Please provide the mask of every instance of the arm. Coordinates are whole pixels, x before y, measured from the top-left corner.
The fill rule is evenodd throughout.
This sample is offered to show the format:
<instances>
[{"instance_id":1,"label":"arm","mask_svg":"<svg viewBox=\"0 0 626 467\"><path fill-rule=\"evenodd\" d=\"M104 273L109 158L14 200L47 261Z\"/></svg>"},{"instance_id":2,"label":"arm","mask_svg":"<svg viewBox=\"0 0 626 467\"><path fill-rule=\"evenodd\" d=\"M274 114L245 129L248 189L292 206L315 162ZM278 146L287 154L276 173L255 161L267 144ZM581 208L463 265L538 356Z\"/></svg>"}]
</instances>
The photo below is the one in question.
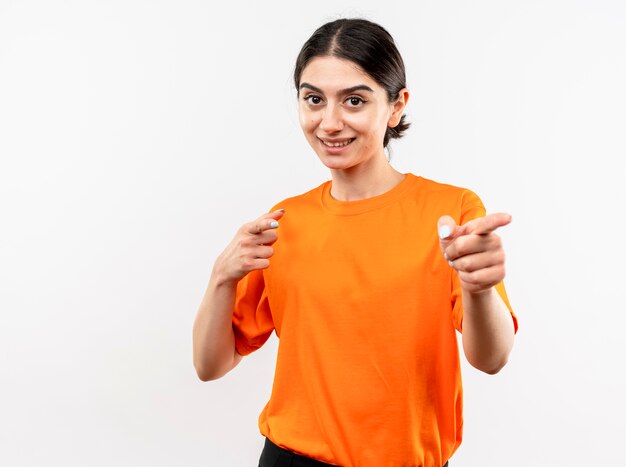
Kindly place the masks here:
<instances>
[{"instance_id":1,"label":"arm","mask_svg":"<svg viewBox=\"0 0 626 467\"><path fill-rule=\"evenodd\" d=\"M232 313L234 305L237 283L220 280L214 270L196 316L193 329L193 356L194 364L198 377L203 381L213 380L221 377L235 367L242 358L235 350L235 340L232 325Z\"/></svg>"},{"instance_id":2,"label":"arm","mask_svg":"<svg viewBox=\"0 0 626 467\"><path fill-rule=\"evenodd\" d=\"M461 226L457 226L452 218L445 216L439 220L439 230L441 247L445 258L456 271L462 287L463 315L463 348L469 363L478 369L490 374L495 374L505 365L513 345L515 331L512 317L508 308L496 290L495 285L502 281L505 275L504 265L505 259L501 239L494 233L497 228L508 224L511 220L511 215L499 213L472 220Z\"/></svg>"},{"instance_id":3,"label":"arm","mask_svg":"<svg viewBox=\"0 0 626 467\"><path fill-rule=\"evenodd\" d=\"M232 318L238 282L251 271L269 267L269 259L273 254L272 244L277 240L278 219L282 217L284 211L280 210L262 217L241 227L232 241L215 262L209 283L195 319L193 329L193 361L198 377L203 381L218 379L235 367L243 357L236 352L234 334L232 326Z\"/></svg>"},{"instance_id":4,"label":"arm","mask_svg":"<svg viewBox=\"0 0 626 467\"><path fill-rule=\"evenodd\" d=\"M507 362L509 354L513 346L514 336L514 325L508 308L493 286L483 293L472 293L463 289L462 293L463 307L463 327L462 340L464 352L469 363L476 368L489 374L496 374Z\"/></svg>"}]
</instances>

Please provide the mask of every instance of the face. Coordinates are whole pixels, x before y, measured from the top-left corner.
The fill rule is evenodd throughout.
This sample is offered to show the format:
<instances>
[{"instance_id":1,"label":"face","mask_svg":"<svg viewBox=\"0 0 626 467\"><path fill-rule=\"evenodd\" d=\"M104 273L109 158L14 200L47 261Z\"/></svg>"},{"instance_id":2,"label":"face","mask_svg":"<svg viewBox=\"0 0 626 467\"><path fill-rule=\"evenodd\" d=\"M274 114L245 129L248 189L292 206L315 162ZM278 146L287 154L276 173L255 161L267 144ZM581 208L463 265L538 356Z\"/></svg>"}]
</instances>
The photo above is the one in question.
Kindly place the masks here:
<instances>
[{"instance_id":1,"label":"face","mask_svg":"<svg viewBox=\"0 0 626 467\"><path fill-rule=\"evenodd\" d=\"M299 99L299 113L300 123L307 140L324 164L331 169L345 170L378 162L385 159L383 144L384 136L387 128L396 126L400 120L409 94L406 90L400 91L400 99L394 103L389 103L385 89L379 85L355 63L344 59L326 56L313 58L303 71L300 78Z\"/></svg>"}]
</instances>

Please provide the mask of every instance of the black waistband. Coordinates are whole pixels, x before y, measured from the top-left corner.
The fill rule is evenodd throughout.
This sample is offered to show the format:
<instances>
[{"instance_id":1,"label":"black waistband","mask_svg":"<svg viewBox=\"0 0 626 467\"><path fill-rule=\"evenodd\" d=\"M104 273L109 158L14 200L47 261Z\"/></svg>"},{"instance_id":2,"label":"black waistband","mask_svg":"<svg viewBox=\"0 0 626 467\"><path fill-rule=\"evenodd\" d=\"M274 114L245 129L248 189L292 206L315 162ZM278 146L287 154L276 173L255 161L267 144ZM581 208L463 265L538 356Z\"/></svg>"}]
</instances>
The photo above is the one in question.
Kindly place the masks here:
<instances>
[{"instance_id":1,"label":"black waistband","mask_svg":"<svg viewBox=\"0 0 626 467\"><path fill-rule=\"evenodd\" d=\"M326 463L297 454L278 446L267 438L266 437L262 458L265 456L275 459L285 459L285 464L281 463L271 464L278 466L285 465L303 467L338 467L334 465ZM295 460L295 463L292 464L291 460Z\"/></svg>"},{"instance_id":2,"label":"black waistband","mask_svg":"<svg viewBox=\"0 0 626 467\"><path fill-rule=\"evenodd\" d=\"M271 464L276 466L289 465L289 466L293 465L299 467L339 467L332 464L329 464L313 459L294 453L275 444L266 437L262 457L264 457L279 460L284 459L285 463L275 463L275 461ZM443 467L448 467L448 462L446 462ZM292 464L291 460L296 460L296 463Z\"/></svg>"}]
</instances>

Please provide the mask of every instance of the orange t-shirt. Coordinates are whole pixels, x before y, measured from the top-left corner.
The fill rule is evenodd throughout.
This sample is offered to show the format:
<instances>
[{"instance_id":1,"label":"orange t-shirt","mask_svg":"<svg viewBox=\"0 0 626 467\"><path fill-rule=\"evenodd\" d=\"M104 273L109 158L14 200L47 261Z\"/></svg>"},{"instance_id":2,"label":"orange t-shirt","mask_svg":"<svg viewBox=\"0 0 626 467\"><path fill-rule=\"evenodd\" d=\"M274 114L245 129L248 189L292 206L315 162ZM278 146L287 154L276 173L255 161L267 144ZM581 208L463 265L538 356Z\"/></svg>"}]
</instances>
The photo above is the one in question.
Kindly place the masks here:
<instances>
[{"instance_id":1,"label":"orange t-shirt","mask_svg":"<svg viewBox=\"0 0 626 467\"><path fill-rule=\"evenodd\" d=\"M436 222L441 215L451 215L459 225L486 214L482 202L472 191L407 174L397 186L382 195L351 202L337 201L330 196L330 181L302 195L285 200L274 207L287 210L281 221L269 269L252 272L239 282L233 318L237 351L244 356L259 348L275 330L279 340L277 363L271 397L259 417L260 432L281 447L317 460L345 467L441 466L452 456L462 439L462 391L460 365L455 329L461 332L462 318L461 290L457 275L441 255ZM510 309L503 284L496 287Z\"/></svg>"}]
</instances>

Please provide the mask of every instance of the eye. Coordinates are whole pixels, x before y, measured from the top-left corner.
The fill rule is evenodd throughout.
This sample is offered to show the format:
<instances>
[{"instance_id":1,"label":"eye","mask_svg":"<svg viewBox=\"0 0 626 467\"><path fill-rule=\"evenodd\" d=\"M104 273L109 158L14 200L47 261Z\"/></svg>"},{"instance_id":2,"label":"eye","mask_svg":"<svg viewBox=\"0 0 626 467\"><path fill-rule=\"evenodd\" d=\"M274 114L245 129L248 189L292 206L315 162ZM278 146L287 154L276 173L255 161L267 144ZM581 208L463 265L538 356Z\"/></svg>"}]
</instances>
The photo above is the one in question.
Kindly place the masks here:
<instances>
[{"instance_id":1,"label":"eye","mask_svg":"<svg viewBox=\"0 0 626 467\"><path fill-rule=\"evenodd\" d=\"M349 106L356 107L363 105L366 101L365 101L361 98L357 96L350 96L352 97L348 97L346 101L349 105Z\"/></svg>"},{"instance_id":2,"label":"eye","mask_svg":"<svg viewBox=\"0 0 626 467\"><path fill-rule=\"evenodd\" d=\"M312 105L318 105L322 102L322 98L321 97L317 95L312 94L305 97L304 96L304 100L308 103Z\"/></svg>"}]
</instances>

